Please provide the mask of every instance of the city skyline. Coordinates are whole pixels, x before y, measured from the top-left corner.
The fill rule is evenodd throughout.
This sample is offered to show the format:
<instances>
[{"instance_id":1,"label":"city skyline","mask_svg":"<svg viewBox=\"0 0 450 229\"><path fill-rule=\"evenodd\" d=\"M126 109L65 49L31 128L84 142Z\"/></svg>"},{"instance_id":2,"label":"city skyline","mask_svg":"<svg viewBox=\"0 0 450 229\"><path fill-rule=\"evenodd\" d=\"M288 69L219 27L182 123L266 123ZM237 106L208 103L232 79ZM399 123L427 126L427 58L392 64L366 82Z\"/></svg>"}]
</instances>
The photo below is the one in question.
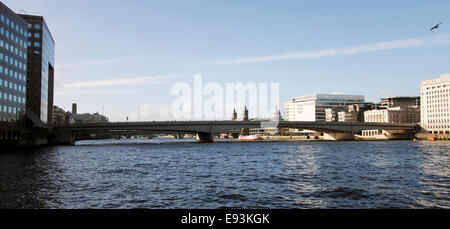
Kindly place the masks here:
<instances>
[{"instance_id":1,"label":"city skyline","mask_svg":"<svg viewBox=\"0 0 450 229\"><path fill-rule=\"evenodd\" d=\"M222 84L238 82L247 83L275 82L280 83L280 103L299 96L319 93L330 94L364 94L370 103L387 96L420 96L420 82L450 72L446 63L450 56L450 32L444 10L449 3L444 1L422 2L378 2L374 5L352 1L341 3L302 3L287 1L282 4L264 1L212 3L206 1L182 2L162 2L116 1L97 1L93 3L86 1L15 1L2 1L17 13L44 15L57 43L56 50L57 59L55 71L55 104L68 110L73 102L78 103L80 112L101 112L104 108L111 121L123 121L127 115L132 120L138 119L137 107L143 107L140 120L156 120L164 118L168 107L175 98L169 94L171 86L178 82L192 83L192 75L202 74L206 81ZM431 27L442 21L440 28L430 32Z\"/></svg>"}]
</instances>

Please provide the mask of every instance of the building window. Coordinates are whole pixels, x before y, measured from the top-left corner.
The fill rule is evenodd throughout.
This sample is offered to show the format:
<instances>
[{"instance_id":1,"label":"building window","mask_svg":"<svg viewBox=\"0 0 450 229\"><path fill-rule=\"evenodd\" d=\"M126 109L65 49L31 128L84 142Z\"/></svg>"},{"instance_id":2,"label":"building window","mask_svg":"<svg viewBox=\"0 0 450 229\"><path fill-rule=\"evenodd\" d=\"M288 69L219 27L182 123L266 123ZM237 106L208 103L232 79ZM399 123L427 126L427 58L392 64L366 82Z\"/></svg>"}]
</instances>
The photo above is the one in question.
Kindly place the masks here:
<instances>
[{"instance_id":1,"label":"building window","mask_svg":"<svg viewBox=\"0 0 450 229\"><path fill-rule=\"evenodd\" d=\"M35 33L34 36L36 38L40 38L40 33Z\"/></svg>"},{"instance_id":2,"label":"building window","mask_svg":"<svg viewBox=\"0 0 450 229\"><path fill-rule=\"evenodd\" d=\"M40 27L40 24L35 24L34 27L36 29L40 29L41 25Z\"/></svg>"}]
</instances>

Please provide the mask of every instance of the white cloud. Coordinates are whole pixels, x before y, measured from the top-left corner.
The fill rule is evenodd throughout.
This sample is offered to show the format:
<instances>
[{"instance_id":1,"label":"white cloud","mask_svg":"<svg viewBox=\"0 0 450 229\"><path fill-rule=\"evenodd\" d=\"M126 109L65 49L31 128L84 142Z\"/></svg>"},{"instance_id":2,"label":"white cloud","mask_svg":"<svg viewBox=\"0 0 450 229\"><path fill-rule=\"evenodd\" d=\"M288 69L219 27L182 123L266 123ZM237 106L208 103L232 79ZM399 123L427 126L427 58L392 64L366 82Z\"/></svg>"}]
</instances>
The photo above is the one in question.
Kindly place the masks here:
<instances>
[{"instance_id":1,"label":"white cloud","mask_svg":"<svg viewBox=\"0 0 450 229\"><path fill-rule=\"evenodd\" d=\"M425 37L391 41L349 47L323 50L309 51L286 54L275 55L245 58L212 62L208 62L188 65L191 66L216 65L237 64L254 63L278 61L292 60L311 59L326 57L345 55L354 55L362 53L382 51L400 49L431 46L446 45L450 45L450 35L443 35L441 36Z\"/></svg>"},{"instance_id":2,"label":"white cloud","mask_svg":"<svg viewBox=\"0 0 450 229\"><path fill-rule=\"evenodd\" d=\"M120 57L116 58L99 60L95 60L84 62L73 63L61 64L56 64L55 69L55 87L57 88L64 87L67 81L68 76L72 75L69 73L75 73L79 71L80 69L98 66L101 65L112 64L128 60L130 58L128 57Z\"/></svg>"},{"instance_id":3,"label":"white cloud","mask_svg":"<svg viewBox=\"0 0 450 229\"><path fill-rule=\"evenodd\" d=\"M115 86L132 85L157 84L161 84L168 83L168 79L178 78L182 76L170 75L166 75L168 76L150 76L146 77L126 78L121 78L111 79L96 81L89 81L69 83L62 84L63 89L64 88L81 88L94 87Z\"/></svg>"},{"instance_id":4,"label":"white cloud","mask_svg":"<svg viewBox=\"0 0 450 229\"><path fill-rule=\"evenodd\" d=\"M74 95L87 94L98 94L96 95L105 94L122 94L139 93L144 91L142 90L57 90L56 89L55 94L60 95L71 95L76 94Z\"/></svg>"},{"instance_id":5,"label":"white cloud","mask_svg":"<svg viewBox=\"0 0 450 229\"><path fill-rule=\"evenodd\" d=\"M95 60L91 61L74 63L64 64L58 64L54 67L57 69L63 69L76 68L94 66L107 64L111 64L128 60L130 58L128 57L121 57L117 58L100 60Z\"/></svg>"}]
</instances>

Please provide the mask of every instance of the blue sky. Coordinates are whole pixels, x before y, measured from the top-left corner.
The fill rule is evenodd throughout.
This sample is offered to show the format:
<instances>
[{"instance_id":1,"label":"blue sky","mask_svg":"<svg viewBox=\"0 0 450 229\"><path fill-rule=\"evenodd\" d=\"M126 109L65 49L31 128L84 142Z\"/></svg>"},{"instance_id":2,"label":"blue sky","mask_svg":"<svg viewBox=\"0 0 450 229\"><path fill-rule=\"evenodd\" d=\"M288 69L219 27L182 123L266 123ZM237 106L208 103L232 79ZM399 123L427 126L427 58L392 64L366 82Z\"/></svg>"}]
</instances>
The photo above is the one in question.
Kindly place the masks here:
<instances>
[{"instance_id":1,"label":"blue sky","mask_svg":"<svg viewBox=\"0 0 450 229\"><path fill-rule=\"evenodd\" d=\"M249 83L276 82L280 84L280 102L299 96L317 93L365 94L367 101L377 101L381 97L392 96L419 95L421 81L450 72L450 1L274 1L252 0L228 1L196 1L100 0L2 0L5 4L15 11L44 16L56 42L56 87L55 104L68 110L73 102L77 102L80 112L103 112L114 121L123 121L127 115L136 120L138 107L143 105L142 119L165 119L164 109L176 98L169 93L173 84L179 82L192 83L193 74L202 74L205 82L216 82L222 84L233 82ZM442 21L441 28L430 32L430 27Z\"/></svg>"}]
</instances>

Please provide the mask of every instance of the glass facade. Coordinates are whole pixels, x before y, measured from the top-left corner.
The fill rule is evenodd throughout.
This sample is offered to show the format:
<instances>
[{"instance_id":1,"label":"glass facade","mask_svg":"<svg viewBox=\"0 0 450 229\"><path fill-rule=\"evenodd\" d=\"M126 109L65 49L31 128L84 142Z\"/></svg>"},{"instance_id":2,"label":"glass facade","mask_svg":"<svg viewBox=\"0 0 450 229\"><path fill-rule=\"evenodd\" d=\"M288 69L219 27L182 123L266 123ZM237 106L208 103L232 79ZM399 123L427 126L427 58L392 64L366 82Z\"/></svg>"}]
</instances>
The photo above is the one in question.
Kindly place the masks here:
<instances>
[{"instance_id":1,"label":"glass facade","mask_svg":"<svg viewBox=\"0 0 450 229\"><path fill-rule=\"evenodd\" d=\"M357 104L361 104L365 103L365 97L361 95L338 95L319 94L304 96L296 98L285 103L285 120L290 121L297 121L326 122L326 109L340 109L346 108L350 105Z\"/></svg>"},{"instance_id":2,"label":"glass facade","mask_svg":"<svg viewBox=\"0 0 450 229\"><path fill-rule=\"evenodd\" d=\"M53 117L53 98L54 76L55 48L55 43L43 17L39 16L25 15L19 15L27 21L28 35L27 43L28 45L28 78L27 85L29 92L27 95L27 108L40 118L42 122L51 126Z\"/></svg>"},{"instance_id":3,"label":"glass facade","mask_svg":"<svg viewBox=\"0 0 450 229\"><path fill-rule=\"evenodd\" d=\"M27 25L26 21L16 14L2 3L0 1L0 85L0 121L13 121L17 120L19 116L26 106L27 70Z\"/></svg>"}]
</instances>

